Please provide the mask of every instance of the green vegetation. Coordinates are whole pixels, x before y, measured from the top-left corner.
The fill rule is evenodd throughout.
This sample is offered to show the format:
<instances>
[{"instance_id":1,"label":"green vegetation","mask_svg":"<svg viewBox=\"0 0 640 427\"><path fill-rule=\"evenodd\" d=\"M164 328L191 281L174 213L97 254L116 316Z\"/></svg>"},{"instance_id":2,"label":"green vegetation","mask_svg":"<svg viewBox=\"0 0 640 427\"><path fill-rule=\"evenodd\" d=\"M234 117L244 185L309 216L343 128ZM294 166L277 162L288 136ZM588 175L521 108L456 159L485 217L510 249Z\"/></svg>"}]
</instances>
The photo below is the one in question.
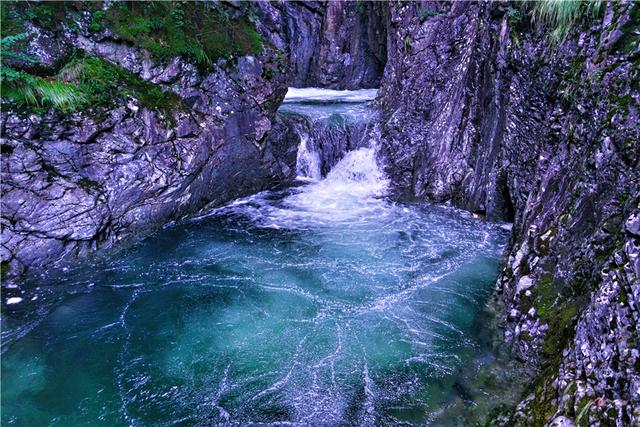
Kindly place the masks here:
<instances>
[{"instance_id":1,"label":"green vegetation","mask_svg":"<svg viewBox=\"0 0 640 427\"><path fill-rule=\"evenodd\" d=\"M422 10L421 11L419 17L420 19L421 24L429 18L432 17L439 15L439 12L435 10L427 8L426 8Z\"/></svg>"},{"instance_id":2,"label":"green vegetation","mask_svg":"<svg viewBox=\"0 0 640 427\"><path fill-rule=\"evenodd\" d=\"M95 107L112 105L116 99L131 96L139 100L141 104L149 108L160 110L166 113L178 106L180 101L177 95L163 92L156 86L143 80L139 77L120 67L103 60L93 57L74 58L63 67L56 76L40 77L11 67L3 62L10 60L16 60L33 63L34 59L22 53L12 50L13 46L26 39L27 35L23 34L5 37L1 41L3 63L0 73L0 83L2 87L2 98L19 104L40 108L53 107L67 114L89 106Z\"/></svg>"},{"instance_id":3,"label":"green vegetation","mask_svg":"<svg viewBox=\"0 0 640 427\"><path fill-rule=\"evenodd\" d=\"M58 73L57 78L66 83L73 84L83 95L89 105L109 106L114 102L114 93L118 94L120 98L130 96L138 99L143 106L152 109L156 109L167 113L179 105L180 100L177 95L161 91L158 87L144 80L121 67L95 57L74 58Z\"/></svg>"},{"instance_id":4,"label":"green vegetation","mask_svg":"<svg viewBox=\"0 0 640 427\"><path fill-rule=\"evenodd\" d=\"M123 40L148 51L154 59L164 62L178 55L196 64L202 72L207 72L218 59L258 53L262 50L262 40L251 21L250 5L241 17L231 17L218 5L202 2L173 1L169 2L116 2L106 6L101 2L23 2L7 1L2 4L2 24L0 28L2 39L2 67L1 74L2 100L30 106L37 112L51 106L65 113L77 111L85 107L106 106L113 104L115 98L134 97L144 106L168 112L181 103L177 96L163 92L156 86L118 66L94 57L84 57L78 52L54 75L38 76L26 70L36 59L22 53L29 39L26 33L27 22L49 31L58 32L65 28L76 32L83 19L91 33L109 29ZM271 78L280 71L277 64L266 72L266 78Z\"/></svg>"},{"instance_id":5,"label":"green vegetation","mask_svg":"<svg viewBox=\"0 0 640 427\"><path fill-rule=\"evenodd\" d=\"M8 273L10 265L8 261L0 261L0 280L4 280L6 277Z\"/></svg>"},{"instance_id":6,"label":"green vegetation","mask_svg":"<svg viewBox=\"0 0 640 427\"><path fill-rule=\"evenodd\" d=\"M73 31L78 29L76 21L88 13L91 17L87 28L92 32L99 32L108 28L125 41L148 50L155 59L164 61L178 55L197 64L204 72L220 58L230 58L249 54L258 55L262 49L262 39L251 21L252 17L251 5L241 17L231 17L219 6L206 2L173 1L115 2L107 6L100 2L87 1L83 2L61 1L51 2L25 2L5 1L2 6L2 26L1 33L3 37L22 33L26 30L24 24L28 22L50 31L59 31L65 26Z\"/></svg>"},{"instance_id":7,"label":"green vegetation","mask_svg":"<svg viewBox=\"0 0 640 427\"><path fill-rule=\"evenodd\" d=\"M0 49L2 60L2 66L0 70L0 83L2 90L2 97L18 103L39 107L52 106L64 112L72 111L85 102L85 97L74 86L55 79L50 79L34 76L24 71L15 69L5 63L7 60L20 61L28 63L36 60L14 48L27 39L26 33L22 33L2 38L0 42Z\"/></svg>"},{"instance_id":8,"label":"green vegetation","mask_svg":"<svg viewBox=\"0 0 640 427\"><path fill-rule=\"evenodd\" d=\"M410 53L412 44L413 42L412 37L408 34L404 37L403 42L404 48L405 54L406 54Z\"/></svg>"},{"instance_id":9,"label":"green vegetation","mask_svg":"<svg viewBox=\"0 0 640 427\"><path fill-rule=\"evenodd\" d=\"M148 50L155 59L166 60L176 55L180 55L193 62L203 69L208 69L217 59L250 54L257 55L262 50L262 39L247 18L232 19L219 9L200 2L129 2L116 5L107 10L105 15L97 20L94 12L94 19L100 26L103 22L124 40Z\"/></svg>"},{"instance_id":10,"label":"green vegetation","mask_svg":"<svg viewBox=\"0 0 640 427\"><path fill-rule=\"evenodd\" d=\"M531 2L524 3L531 8L531 14L534 22L540 23L546 27L552 29L550 35L552 40L559 42L563 41L566 37L570 29L574 27L582 18L589 15L596 16L600 14L602 4L602 0L540 0Z\"/></svg>"},{"instance_id":11,"label":"green vegetation","mask_svg":"<svg viewBox=\"0 0 640 427\"><path fill-rule=\"evenodd\" d=\"M2 0L1 16L2 24L0 31L2 37L19 34L26 30L25 23L29 22L39 27L49 31L56 31L61 29L63 24L73 27L73 18L79 16L80 12L87 10L94 10L100 7L100 2L54 1L41 2L29 1L12 1Z\"/></svg>"},{"instance_id":12,"label":"green vegetation","mask_svg":"<svg viewBox=\"0 0 640 427\"><path fill-rule=\"evenodd\" d=\"M520 40L521 38L523 18L522 12L521 8L517 8L512 6L507 6L507 16L510 29L510 36L513 42L516 46L520 46L521 42Z\"/></svg>"},{"instance_id":13,"label":"green vegetation","mask_svg":"<svg viewBox=\"0 0 640 427\"><path fill-rule=\"evenodd\" d=\"M59 81L51 80L35 77L23 72L19 72L15 74L3 69L2 74L2 97L19 103L39 107L52 106L64 112L71 112L77 110L80 106L85 104L86 98L73 86Z\"/></svg>"}]
</instances>

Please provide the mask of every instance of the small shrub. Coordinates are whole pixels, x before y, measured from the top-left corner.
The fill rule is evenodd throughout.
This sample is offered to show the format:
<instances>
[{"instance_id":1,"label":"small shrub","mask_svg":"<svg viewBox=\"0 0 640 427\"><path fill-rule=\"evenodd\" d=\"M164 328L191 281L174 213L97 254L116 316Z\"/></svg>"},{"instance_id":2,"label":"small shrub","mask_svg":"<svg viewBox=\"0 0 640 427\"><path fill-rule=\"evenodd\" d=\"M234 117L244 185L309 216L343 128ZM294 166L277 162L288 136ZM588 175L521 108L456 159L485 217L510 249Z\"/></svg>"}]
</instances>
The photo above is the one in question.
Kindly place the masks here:
<instances>
[{"instance_id":1,"label":"small shrub","mask_svg":"<svg viewBox=\"0 0 640 427\"><path fill-rule=\"evenodd\" d=\"M25 33L17 34L0 38L0 57L2 61L11 60L26 62L35 62L37 59L20 51L22 46L30 37Z\"/></svg>"},{"instance_id":2,"label":"small shrub","mask_svg":"<svg viewBox=\"0 0 640 427\"><path fill-rule=\"evenodd\" d=\"M106 12L102 10L97 10L93 12L91 16L92 18L91 22L89 26L90 31L98 32L103 30L104 28L103 21L106 15Z\"/></svg>"}]
</instances>

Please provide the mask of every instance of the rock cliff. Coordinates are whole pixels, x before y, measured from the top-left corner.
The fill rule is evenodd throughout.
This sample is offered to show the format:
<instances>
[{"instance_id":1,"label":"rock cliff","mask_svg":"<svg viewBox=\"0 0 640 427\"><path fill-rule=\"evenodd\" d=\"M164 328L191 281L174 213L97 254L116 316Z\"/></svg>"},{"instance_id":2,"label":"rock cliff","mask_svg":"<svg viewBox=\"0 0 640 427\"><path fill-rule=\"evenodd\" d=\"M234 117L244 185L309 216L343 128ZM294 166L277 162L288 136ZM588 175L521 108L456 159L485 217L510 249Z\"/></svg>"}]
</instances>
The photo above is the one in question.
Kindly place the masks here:
<instances>
[{"instance_id":1,"label":"rock cliff","mask_svg":"<svg viewBox=\"0 0 640 427\"><path fill-rule=\"evenodd\" d=\"M382 149L387 170L400 196L447 202L494 219L514 221L513 233L497 288L506 338L516 354L536 375L511 421L525 426L574 420L595 425L631 425L640 421L638 324L640 319L639 199L639 52L638 5L632 2L606 3L598 16L579 25L564 39L554 43L540 25L535 25L518 4L420 2L390 5L388 60L378 101L384 115L382 123Z\"/></svg>"},{"instance_id":2,"label":"rock cliff","mask_svg":"<svg viewBox=\"0 0 640 427\"><path fill-rule=\"evenodd\" d=\"M276 143L268 137L276 110L286 92L286 74L265 72L286 65L282 11L267 3L259 3L255 11L257 28L264 40L260 54L219 60L205 73L178 55L164 62L151 59L147 51L127 43L108 28L91 31L92 17L85 12L51 31L32 24L27 52L38 59L37 64L51 64L52 69L59 69L70 51L118 65L125 71L178 98L171 111L149 108L134 96L123 97L112 107L95 108L88 106L82 111L66 114L53 108L35 113L34 109L5 104L1 115L2 149L2 251L3 274L14 276L103 247L109 247L115 242L151 229L212 204L217 204L255 192L294 177L296 142L286 138Z\"/></svg>"},{"instance_id":3,"label":"rock cliff","mask_svg":"<svg viewBox=\"0 0 640 427\"><path fill-rule=\"evenodd\" d=\"M36 61L6 61L9 65L47 79L67 80L79 65L99 65L109 73L84 80L124 79L140 89L127 91L116 83L106 89L114 92L109 106L88 105L74 112L4 102L0 124L2 136L2 266L7 278L104 247L195 211L290 180L295 176L296 152L299 140L292 123L274 117L289 85L349 88L378 86L386 59L385 5L373 3L259 3L190 4L191 16L179 5L161 6L159 11L143 3L129 5L96 3L83 5L25 3L5 8L4 23L19 24L28 41L20 48ZM191 19L190 25L224 26L223 34L189 40L183 20ZM146 92L157 91L154 96L170 94L170 105L145 102ZM328 148L324 171L344 153ZM250 37L262 37L258 52L232 52L252 49ZM192 49L209 41L210 49ZM161 27L160 40L152 28Z\"/></svg>"},{"instance_id":4,"label":"rock cliff","mask_svg":"<svg viewBox=\"0 0 640 427\"><path fill-rule=\"evenodd\" d=\"M285 7L287 12L289 49L291 53L290 85L294 87L322 87L336 89L374 88L379 86L387 56L386 50L387 6L384 2L337 2L326 2L287 3Z\"/></svg>"}]
</instances>

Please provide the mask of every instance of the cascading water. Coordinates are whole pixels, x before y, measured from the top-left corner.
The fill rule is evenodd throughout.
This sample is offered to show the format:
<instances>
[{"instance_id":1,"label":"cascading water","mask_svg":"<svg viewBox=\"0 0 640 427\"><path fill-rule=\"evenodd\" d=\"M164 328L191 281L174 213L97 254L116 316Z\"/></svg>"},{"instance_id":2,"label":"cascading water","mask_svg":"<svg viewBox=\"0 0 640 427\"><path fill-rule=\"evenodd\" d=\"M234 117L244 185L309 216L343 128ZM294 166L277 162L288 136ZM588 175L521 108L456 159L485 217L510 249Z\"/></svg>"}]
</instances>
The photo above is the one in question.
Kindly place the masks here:
<instances>
[{"instance_id":1,"label":"cascading water","mask_svg":"<svg viewBox=\"0 0 640 427\"><path fill-rule=\"evenodd\" d=\"M288 117L289 126L295 129L300 138L297 161L298 177L302 178L319 179L327 174L346 153L362 146L368 146L372 143L367 140L367 126L374 113L368 106L368 102L375 98L376 90L372 89L353 91L338 91L312 88L296 89L291 88L287 94L283 104L279 110L280 117Z\"/></svg>"},{"instance_id":2,"label":"cascading water","mask_svg":"<svg viewBox=\"0 0 640 427\"><path fill-rule=\"evenodd\" d=\"M168 227L126 251L48 276L25 288L24 302L3 310L3 373L2 420L5 425L206 425L233 424L365 425L438 423L440 414L461 411L475 397L472 392L459 393L462 367L484 360L475 321L489 294L506 236L500 227L443 207L395 203L386 196L388 184L376 161L375 139L361 138L352 150L341 153L323 180L320 165L329 145L312 132L301 138L297 173L313 180L282 191L269 191L239 200L181 224ZM365 122L370 113L366 103L372 92L316 92L295 92L282 107L283 113L299 115L313 123L300 131L330 123ZM452 425L451 417L441 423Z\"/></svg>"},{"instance_id":3,"label":"cascading water","mask_svg":"<svg viewBox=\"0 0 640 427\"><path fill-rule=\"evenodd\" d=\"M301 141L298 150L296 162L296 171L298 179L302 179L309 178L307 179L317 180L321 179L321 167L319 154L310 146L309 135L301 132L300 137Z\"/></svg>"}]
</instances>

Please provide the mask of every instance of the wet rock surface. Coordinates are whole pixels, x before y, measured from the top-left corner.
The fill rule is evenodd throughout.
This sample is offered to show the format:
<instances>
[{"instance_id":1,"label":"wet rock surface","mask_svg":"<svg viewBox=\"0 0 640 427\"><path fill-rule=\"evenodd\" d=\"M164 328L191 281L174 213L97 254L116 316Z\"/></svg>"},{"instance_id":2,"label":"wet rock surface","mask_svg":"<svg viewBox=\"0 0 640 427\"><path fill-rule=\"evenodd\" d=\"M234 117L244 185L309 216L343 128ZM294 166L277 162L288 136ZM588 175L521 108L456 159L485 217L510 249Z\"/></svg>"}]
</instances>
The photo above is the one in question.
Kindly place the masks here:
<instances>
[{"instance_id":1,"label":"wet rock surface","mask_svg":"<svg viewBox=\"0 0 640 427\"><path fill-rule=\"evenodd\" d=\"M298 144L304 138L306 148L318 156L319 177L325 177L329 172L344 156L348 152L363 146L366 141L367 131L367 122L358 122L354 123L345 121L313 120L302 115L292 114L280 114L277 121L289 132L295 134Z\"/></svg>"},{"instance_id":2,"label":"wet rock surface","mask_svg":"<svg viewBox=\"0 0 640 427\"><path fill-rule=\"evenodd\" d=\"M109 30L89 31L89 15L74 23L74 31L56 31L28 24L29 41L25 52L36 60L21 67L37 73L55 73L74 50L114 63L168 92L178 95L181 105L170 113L150 110L133 97L114 109L64 115L51 111L41 115L11 107L2 109L2 264L9 278L100 248L202 209L294 179L296 154L299 138L294 129L287 129L286 119L275 119L275 112L290 85L344 88L378 86L386 58L386 5L381 3L263 3L250 4L224 4L231 16L251 12L253 24L264 39L260 55L218 61L213 70L206 73L177 56L163 63L152 59L147 51L130 46ZM323 174L341 158L343 145L354 145L343 137L350 134L344 126L331 126L324 149ZM310 133L324 131L317 126Z\"/></svg>"},{"instance_id":3,"label":"wet rock surface","mask_svg":"<svg viewBox=\"0 0 640 427\"><path fill-rule=\"evenodd\" d=\"M316 86L334 89L347 89L374 88L379 86L387 56L387 37L388 5L384 2L307 2L301 5L290 3L284 4L288 21L288 37L291 54L290 63L291 87L311 87Z\"/></svg>"},{"instance_id":4,"label":"wet rock surface","mask_svg":"<svg viewBox=\"0 0 640 427\"><path fill-rule=\"evenodd\" d=\"M383 111L382 136L387 169L400 195L450 203L498 219L514 221L510 247L497 290L506 337L515 354L536 377L511 420L519 425L566 424L565 419L596 425L632 425L640 420L638 385L638 296L639 288L637 219L639 203L638 47L637 5L630 2L609 3L599 19L574 31L563 43L554 44L534 25L524 31L512 21L508 4L453 3L447 4L392 4L388 62L378 102Z\"/></svg>"}]
</instances>

